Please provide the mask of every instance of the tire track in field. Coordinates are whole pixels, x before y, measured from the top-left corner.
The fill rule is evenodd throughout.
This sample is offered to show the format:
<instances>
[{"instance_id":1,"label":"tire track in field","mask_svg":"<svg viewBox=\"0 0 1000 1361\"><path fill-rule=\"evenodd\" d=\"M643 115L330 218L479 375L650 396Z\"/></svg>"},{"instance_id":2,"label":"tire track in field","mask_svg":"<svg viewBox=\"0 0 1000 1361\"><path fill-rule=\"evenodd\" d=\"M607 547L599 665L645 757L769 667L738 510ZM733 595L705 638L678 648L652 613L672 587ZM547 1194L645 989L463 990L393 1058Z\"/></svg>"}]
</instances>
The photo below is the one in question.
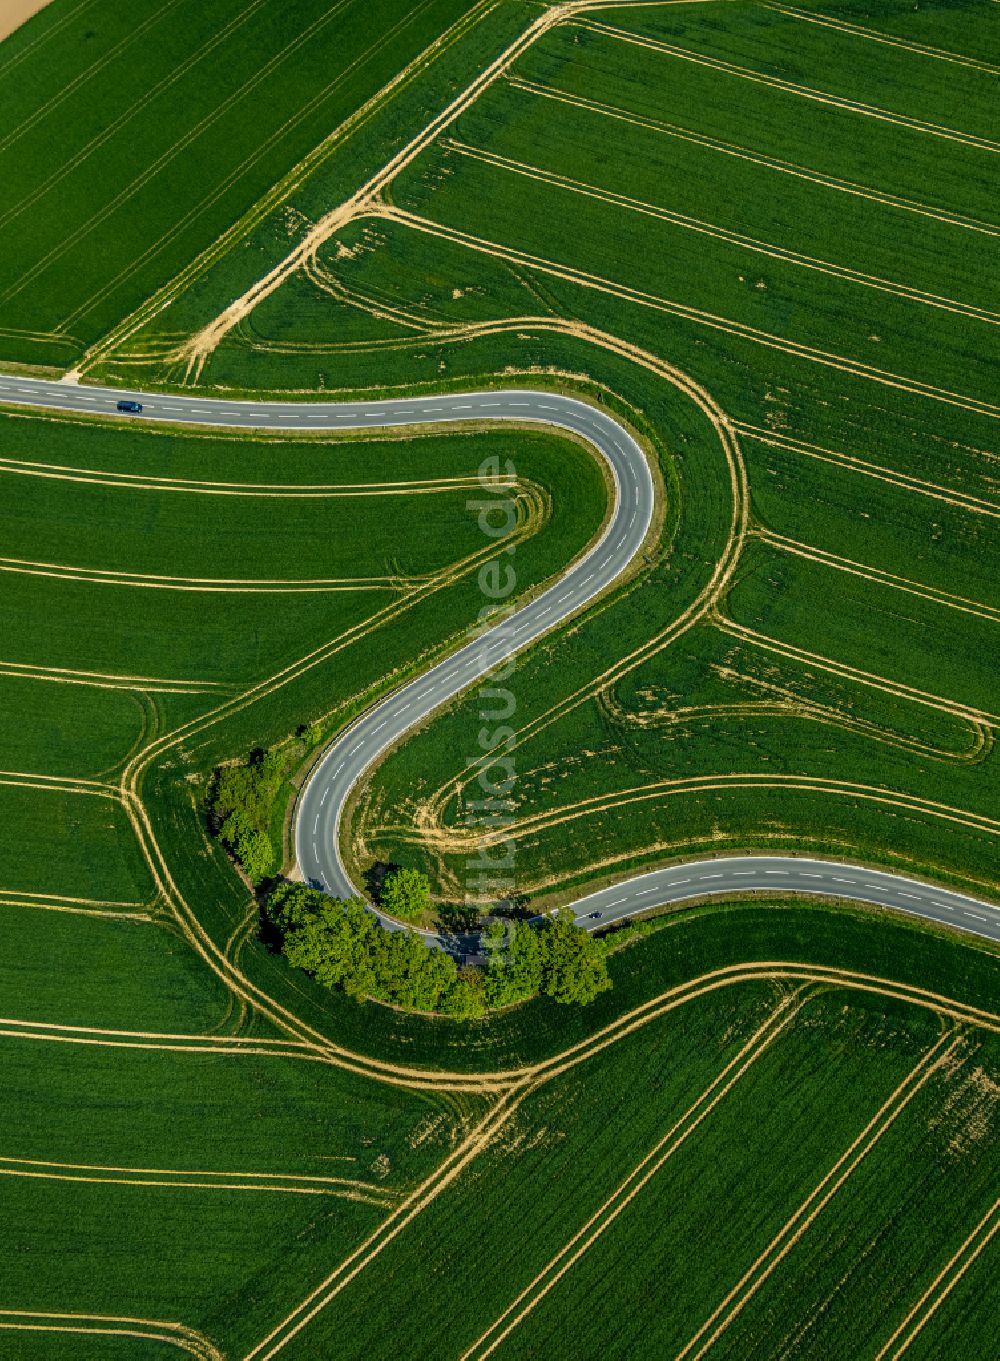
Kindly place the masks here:
<instances>
[{"instance_id":1,"label":"tire track in field","mask_svg":"<svg viewBox=\"0 0 1000 1361\"><path fill-rule=\"evenodd\" d=\"M304 157L226 231L89 349L80 366L87 369L107 358L156 315L161 312L228 253L311 176L338 147L369 120L387 103L495 8L498 0L476 0L469 10L336 128L315 148ZM402 22L381 35L378 42L345 70L345 76L364 63L376 48L387 41L404 25ZM339 82L340 77L306 106L302 116L311 111ZM269 149L272 138L261 149Z\"/></svg>"},{"instance_id":2,"label":"tire track in field","mask_svg":"<svg viewBox=\"0 0 1000 1361\"><path fill-rule=\"evenodd\" d=\"M763 7L796 20L810 22L841 33L901 49L937 60L967 67L992 76L1000 76L1000 67L979 59L903 38L826 14L806 11L770 0L764 0Z\"/></svg>"},{"instance_id":3,"label":"tire track in field","mask_svg":"<svg viewBox=\"0 0 1000 1361\"><path fill-rule=\"evenodd\" d=\"M797 987L841 988L912 1004L946 1018L957 1026L971 1026L1000 1035L1000 1014L959 1003L933 991L871 974L836 967L781 960L762 960L751 963L732 964L708 971L673 987L626 1012L596 1032L549 1059L506 1074L511 1080L546 1080L563 1074L648 1024L693 1001L717 991L750 982L766 982Z\"/></svg>"},{"instance_id":4,"label":"tire track in field","mask_svg":"<svg viewBox=\"0 0 1000 1361\"><path fill-rule=\"evenodd\" d=\"M677 728L701 721L712 722L720 718L747 720L771 716L813 722L847 731L897 749L919 753L933 759L968 764L979 764L993 749L993 730L986 725L971 725L972 745L964 750L947 749L896 731L827 704L811 700L788 688L724 667L713 667L718 675L727 682L751 688L767 697L752 700L677 706L653 706L642 709L628 709L616 698L613 686L596 697L600 712L616 727L643 731Z\"/></svg>"},{"instance_id":5,"label":"tire track in field","mask_svg":"<svg viewBox=\"0 0 1000 1361\"><path fill-rule=\"evenodd\" d=\"M120 802L120 791L116 785L84 777L65 776L2 770L0 774L0 786L24 788L77 795L107 798L114 802Z\"/></svg>"},{"instance_id":6,"label":"tire track in field","mask_svg":"<svg viewBox=\"0 0 1000 1361\"><path fill-rule=\"evenodd\" d=\"M895 1361L907 1351L912 1343L969 1270L1000 1229L1000 1199L997 1199L974 1228L876 1355L873 1361Z\"/></svg>"},{"instance_id":7,"label":"tire track in field","mask_svg":"<svg viewBox=\"0 0 1000 1361\"><path fill-rule=\"evenodd\" d=\"M691 62L714 70L849 112L995 154L1000 152L1000 142L836 95L672 44L589 19L574 19L575 25L611 39Z\"/></svg>"},{"instance_id":8,"label":"tire track in field","mask_svg":"<svg viewBox=\"0 0 1000 1361\"><path fill-rule=\"evenodd\" d=\"M316 251L303 261L302 271L306 278L319 290L343 305L354 307L372 317L425 334L430 334L441 328L441 323L418 317L414 313L396 305L370 297L361 301L344 285L336 275L321 262ZM248 316L243 322L250 321Z\"/></svg>"},{"instance_id":9,"label":"tire track in field","mask_svg":"<svg viewBox=\"0 0 1000 1361\"><path fill-rule=\"evenodd\" d=\"M733 424L739 434L758 443L799 454L880 480L896 487L936 499L970 513L1000 518L1000 504L943 486L858 457L793 438L785 434L738 421Z\"/></svg>"},{"instance_id":10,"label":"tire track in field","mask_svg":"<svg viewBox=\"0 0 1000 1361\"><path fill-rule=\"evenodd\" d=\"M131 200L149 180L168 166L208 128L225 115L260 84L268 79L280 65L306 43L351 0L339 0L261 66L244 83L187 130L158 157L144 166L142 173L19 276L16 281L0 294L0 306L19 293L45 269L63 256L125 203ZM5 225L25 207L29 207L80 164L109 137L120 131L143 106L147 98L155 98L178 79L206 53L218 45L267 1L252 0L230 23L211 38L200 51L158 83L144 100L123 114L53 175L48 182L0 219L0 226ZM99 296L94 294L84 305L64 318L55 332L61 335ZM202 211L210 200L200 200L198 209ZM115 279L116 285L124 277L120 272Z\"/></svg>"},{"instance_id":11,"label":"tire track in field","mask_svg":"<svg viewBox=\"0 0 1000 1361\"><path fill-rule=\"evenodd\" d=\"M206 680L187 680L98 672L23 663L0 659L0 675L15 679L32 680L71 685L80 685L94 688L139 691L149 694L160 693L190 694L231 692L232 686L225 683Z\"/></svg>"},{"instance_id":12,"label":"tire track in field","mask_svg":"<svg viewBox=\"0 0 1000 1361\"><path fill-rule=\"evenodd\" d=\"M0 138L0 154L14 144L42 118L53 111L74 94L81 86L111 63L118 56L142 36L183 0L166 0L162 7L150 15L141 23L130 29L127 34L75 77L60 88L58 92L35 109L33 113L16 125L9 134ZM6 219L0 217L0 224Z\"/></svg>"},{"instance_id":13,"label":"tire track in field","mask_svg":"<svg viewBox=\"0 0 1000 1361\"><path fill-rule=\"evenodd\" d=\"M701 994L704 989L686 984L637 1008L586 1041L579 1043L555 1060L502 1074L508 1081L508 1088L468 1135L408 1198L332 1271L241 1360L246 1361L270 1361L338 1295L362 1273L400 1233L412 1226L422 1212L499 1136L528 1095L538 1088L539 1082L558 1075L627 1034Z\"/></svg>"},{"instance_id":14,"label":"tire track in field","mask_svg":"<svg viewBox=\"0 0 1000 1361\"><path fill-rule=\"evenodd\" d=\"M134 275L147 260L154 258L191 223L217 202L243 175L245 171L258 163L270 150L279 145L284 136L319 108L350 75L363 66L430 4L433 0L419 0L394 26L380 34L379 39L344 69L326 86L255 148L254 152L217 184L213 192L194 205L188 213L152 243L109 283L88 297L60 323L60 331L90 311L116 289L121 281ZM96 360L97 352L106 353L109 337L105 336L83 356L80 367L90 367Z\"/></svg>"},{"instance_id":15,"label":"tire track in field","mask_svg":"<svg viewBox=\"0 0 1000 1361\"><path fill-rule=\"evenodd\" d=\"M291 1173L170 1169L67 1162L0 1156L0 1176L104 1185L108 1184L169 1189L252 1192L269 1192L278 1194L327 1195L391 1209L399 1200L399 1194L384 1186L355 1179Z\"/></svg>"},{"instance_id":16,"label":"tire track in field","mask_svg":"<svg viewBox=\"0 0 1000 1361\"><path fill-rule=\"evenodd\" d=\"M140 902L103 900L18 890L0 889L0 907L22 907L115 920L130 920L140 922L152 922L154 918L149 906Z\"/></svg>"},{"instance_id":17,"label":"tire track in field","mask_svg":"<svg viewBox=\"0 0 1000 1361\"><path fill-rule=\"evenodd\" d=\"M1000 406L980 399L905 377L847 357L789 340L729 318L668 299L513 247L505 246L392 206L372 202L366 209L366 215L383 218L509 263L518 264L587 289L703 325L724 333L904 392L933 399L995 419L1000 417Z\"/></svg>"},{"instance_id":18,"label":"tire track in field","mask_svg":"<svg viewBox=\"0 0 1000 1361\"><path fill-rule=\"evenodd\" d=\"M462 1353L458 1361L482 1361L503 1344L510 1334L578 1262L597 1240L629 1206L674 1154L725 1099L740 1080L787 1029L801 1010L806 1000L801 993L784 998L736 1055L703 1090L680 1117L595 1212L469 1348Z\"/></svg>"},{"instance_id":19,"label":"tire track in field","mask_svg":"<svg viewBox=\"0 0 1000 1361\"><path fill-rule=\"evenodd\" d=\"M818 1217L931 1077L949 1062L963 1043L963 1037L950 1026L903 1080L823 1179L802 1203L779 1232L697 1331L675 1356L674 1361L700 1361L807 1232Z\"/></svg>"},{"instance_id":20,"label":"tire track in field","mask_svg":"<svg viewBox=\"0 0 1000 1361\"><path fill-rule=\"evenodd\" d=\"M269 1361L331 1301L367 1268L400 1232L411 1226L423 1210L499 1135L525 1099L543 1083L570 1070L639 1029L687 1003L712 992L745 982L773 981L800 989L807 986L844 987L923 1006L959 1025L974 1025L1000 1034L1000 1015L961 1005L926 990L864 974L833 968L763 960L753 965L729 965L676 986L625 1013L593 1035L546 1061L501 1074L511 1085L473 1131L401 1206L341 1263L242 1360Z\"/></svg>"},{"instance_id":21,"label":"tire track in field","mask_svg":"<svg viewBox=\"0 0 1000 1361\"><path fill-rule=\"evenodd\" d=\"M916 596L930 603L973 615L991 623L1000 623L1000 609L987 604L935 588L918 581L803 543L760 526L756 526L749 531L750 536L774 550L804 559L830 569L856 576L873 583Z\"/></svg>"},{"instance_id":22,"label":"tire track in field","mask_svg":"<svg viewBox=\"0 0 1000 1361\"><path fill-rule=\"evenodd\" d=\"M427 581L429 577L378 576L353 578L261 578L253 579L184 577L75 566L36 561L0 557L0 572L92 584L189 592L261 594L290 593L358 593L370 591L408 590L417 582Z\"/></svg>"},{"instance_id":23,"label":"tire track in field","mask_svg":"<svg viewBox=\"0 0 1000 1361\"><path fill-rule=\"evenodd\" d=\"M503 1129L527 1094L525 1087L518 1094L510 1093L502 1096L470 1133L385 1221L342 1261L283 1319L243 1357L243 1361L268 1361L278 1353L391 1244L466 1168Z\"/></svg>"},{"instance_id":24,"label":"tire track in field","mask_svg":"<svg viewBox=\"0 0 1000 1361\"><path fill-rule=\"evenodd\" d=\"M205 363L226 334L278 288L335 233L366 213L370 202L404 169L487 88L506 71L516 58L542 35L560 22L565 9L572 8L572 4L548 10L538 17L453 100L394 156L345 201L335 207L315 224L291 253L191 339L186 347L187 379L197 382Z\"/></svg>"},{"instance_id":25,"label":"tire track in field","mask_svg":"<svg viewBox=\"0 0 1000 1361\"><path fill-rule=\"evenodd\" d=\"M264 1057L317 1061L317 1057L305 1043L291 1039L270 1039L254 1037L194 1034L190 1035L66 1025L47 1022L0 1018L0 1037L14 1039L124 1049L139 1049L198 1054L209 1053L234 1057L253 1055Z\"/></svg>"},{"instance_id":26,"label":"tire track in field","mask_svg":"<svg viewBox=\"0 0 1000 1361\"><path fill-rule=\"evenodd\" d=\"M1000 836L1000 820L886 786L805 774L766 774L762 772L717 772L703 775L659 779L617 791L593 796L521 818L512 818L489 838L480 836L477 829L446 827L425 809L414 828L389 824L381 828L405 843L423 846L442 854L459 854L481 844L485 849L500 842L536 835L567 824L647 802L664 803L667 799L734 790L792 790L856 800L921 814L994 837Z\"/></svg>"},{"instance_id":27,"label":"tire track in field","mask_svg":"<svg viewBox=\"0 0 1000 1361\"><path fill-rule=\"evenodd\" d=\"M14 1331L92 1336L126 1337L173 1346L200 1361L228 1361L223 1353L202 1334L179 1323L155 1319L97 1314L45 1312L0 1309L0 1329Z\"/></svg>"},{"instance_id":28,"label":"tire track in field","mask_svg":"<svg viewBox=\"0 0 1000 1361\"><path fill-rule=\"evenodd\" d=\"M816 667L840 678L890 694L898 698L927 706L978 725L985 725L995 728L1000 726L1000 713L995 713L899 682L834 659L819 653L792 645L740 624L716 609L710 621L720 632L749 643L755 647L800 663Z\"/></svg>"},{"instance_id":29,"label":"tire track in field","mask_svg":"<svg viewBox=\"0 0 1000 1361\"><path fill-rule=\"evenodd\" d=\"M818 654L783 646L770 639L768 649L797 661L804 660L847 679L878 688L897 697L929 704L970 723L980 739L970 755L974 760L991 741L993 727L1000 722L1000 717L840 664ZM989 622L1000 622L1000 610L929 588L904 578L814 549L759 528L748 532L779 549L940 604L977 615ZM592 681L580 691L517 730L506 754L518 749L573 708L593 697L606 704L614 684L674 640L675 636L669 629ZM404 840L413 840L443 852L456 850L463 834L444 825L444 809L451 800L458 798L477 772L464 772L446 782L417 808L413 828L397 825L381 827ZM616 795L605 806L598 797L537 817L514 821L504 827L504 834L514 836L557 825L568 811L588 804L593 812L620 805ZM762 647L764 635L734 624L719 614L720 587L706 604L704 614L720 630ZM801 701L798 706L805 716L833 722L831 715L822 713L823 706L807 706ZM940 815L956 817L962 811L950 807ZM739 777L721 775L710 778L761 778L747 774ZM845 784L845 791L866 788ZM667 781L661 787L676 786L677 782ZM784 776L786 780L809 778Z\"/></svg>"},{"instance_id":30,"label":"tire track in field","mask_svg":"<svg viewBox=\"0 0 1000 1361\"><path fill-rule=\"evenodd\" d=\"M439 1073L371 1060L338 1046L251 983L225 951L220 951L198 922L196 915L180 893L155 838L149 817L137 791L144 771L155 757L299 676L410 607L417 599L433 593L449 582L441 578L422 585L402 602L393 604L240 695L144 747L125 768L119 788L130 822L159 894L170 907L185 939L228 989L243 1002L252 1005L274 1023L309 1046L320 1060L398 1085L422 1089L495 1090L498 1085L487 1076L469 1078L464 1074ZM509 537L512 543L534 532L544 508L527 497L522 500L520 523ZM456 566L453 579L469 574L495 553L495 543L489 543Z\"/></svg>"},{"instance_id":31,"label":"tire track in field","mask_svg":"<svg viewBox=\"0 0 1000 1361\"><path fill-rule=\"evenodd\" d=\"M906 300L995 325L1000 324L1000 313L979 307L816 257L733 231L711 222L695 218L643 200L607 189L446 137L439 144L446 150L501 170L672 225L775 260L879 291Z\"/></svg>"},{"instance_id":32,"label":"tire track in field","mask_svg":"<svg viewBox=\"0 0 1000 1361\"><path fill-rule=\"evenodd\" d=\"M105 486L118 489L256 498L271 500L292 498L331 499L373 496L412 495L467 491L481 486L477 477L457 475L426 479L349 483L313 484L283 484L227 482L163 477L72 467L0 456L0 473Z\"/></svg>"},{"instance_id":33,"label":"tire track in field","mask_svg":"<svg viewBox=\"0 0 1000 1361\"><path fill-rule=\"evenodd\" d=\"M0 80L24 60L37 48L44 45L67 25L93 6L96 0L77 0L77 3L66 9L60 19L45 29L33 40L0 64Z\"/></svg>"},{"instance_id":34,"label":"tire track in field","mask_svg":"<svg viewBox=\"0 0 1000 1361\"><path fill-rule=\"evenodd\" d=\"M136 836L160 895L170 904L186 940L231 992L259 1009L278 1026L310 1043L329 1062L401 1085L495 1091L497 1085L481 1078L470 1083L463 1074L430 1075L424 1070L377 1063L341 1048L257 988L209 937L174 882L156 839L138 791L143 773L157 756L308 670L353 640L342 637L320 648L233 699L142 749L122 774L122 795ZM745 483L738 448L731 436L727 419L708 395L677 369L658 360L652 360L654 371L692 398L716 428L729 464L734 497L734 527L745 520ZM573 325L572 333L593 340L617 353L642 357L642 352L617 339ZM494 553L496 546L489 544L481 552L486 555Z\"/></svg>"},{"instance_id":35,"label":"tire track in field","mask_svg":"<svg viewBox=\"0 0 1000 1361\"><path fill-rule=\"evenodd\" d=\"M544 11L443 109L394 156L350 196L316 223L291 253L210 323L192 337L184 348L187 366L186 381L197 382L209 357L228 333L309 259L315 257L320 247L338 231L368 212L369 207L404 169L496 81L504 76L516 59L546 33L568 19L591 9L604 7L604 0L563 0Z\"/></svg>"},{"instance_id":36,"label":"tire track in field","mask_svg":"<svg viewBox=\"0 0 1000 1361\"><path fill-rule=\"evenodd\" d=\"M842 178L825 174L809 167L772 156L606 102L571 93L554 86L549 86L518 76L508 75L505 80L512 87L534 96L565 104L734 157L740 160L884 206L905 211L950 225L996 237L1000 235L1000 226L978 220Z\"/></svg>"}]
</instances>

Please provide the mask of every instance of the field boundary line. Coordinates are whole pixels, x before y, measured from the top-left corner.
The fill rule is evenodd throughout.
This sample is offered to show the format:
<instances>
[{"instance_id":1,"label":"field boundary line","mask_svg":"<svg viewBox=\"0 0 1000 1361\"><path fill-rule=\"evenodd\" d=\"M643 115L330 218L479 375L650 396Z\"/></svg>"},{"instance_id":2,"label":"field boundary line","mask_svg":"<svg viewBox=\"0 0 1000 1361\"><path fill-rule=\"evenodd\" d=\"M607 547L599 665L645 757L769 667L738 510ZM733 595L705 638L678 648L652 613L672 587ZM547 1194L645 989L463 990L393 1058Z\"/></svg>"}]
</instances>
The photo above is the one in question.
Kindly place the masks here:
<instances>
[{"instance_id":1,"label":"field boundary line","mask_svg":"<svg viewBox=\"0 0 1000 1361\"><path fill-rule=\"evenodd\" d=\"M773 1044L797 1016L805 1001L800 992L786 996L732 1059L728 1062L662 1137L621 1182L593 1214L472 1345L461 1354L459 1361L479 1361L491 1355L544 1297L580 1259L628 1206L753 1065ZM502 1327L516 1310L516 1317Z\"/></svg>"},{"instance_id":2,"label":"field boundary line","mask_svg":"<svg viewBox=\"0 0 1000 1361\"><path fill-rule=\"evenodd\" d=\"M677 212L657 204L583 181L447 137L440 144L444 149L499 169L651 218L793 266L812 270L831 277L954 314L962 315L992 325L1000 325L1000 313L865 272L734 231L714 223Z\"/></svg>"},{"instance_id":3,"label":"field boundary line","mask_svg":"<svg viewBox=\"0 0 1000 1361\"><path fill-rule=\"evenodd\" d=\"M796 453L883 481L891 485L939 500L971 513L1000 518L1000 506L990 501L937 484L858 457L799 440L787 435L743 422L737 421L733 424L739 434L758 443Z\"/></svg>"},{"instance_id":4,"label":"field boundary line","mask_svg":"<svg viewBox=\"0 0 1000 1361\"><path fill-rule=\"evenodd\" d=\"M161 1320L113 1315L27 1311L0 1309L0 1329L22 1331L129 1337L172 1345L201 1361L226 1361L224 1354L204 1335L179 1323Z\"/></svg>"},{"instance_id":5,"label":"field boundary line","mask_svg":"<svg viewBox=\"0 0 1000 1361\"><path fill-rule=\"evenodd\" d=\"M589 29L612 39L692 62L714 70L833 107L849 113L865 116L923 134L931 135L991 153L1000 153L1000 143L989 139L826 92L701 53L588 19L575 19L576 26Z\"/></svg>"},{"instance_id":6,"label":"field boundary line","mask_svg":"<svg viewBox=\"0 0 1000 1361\"><path fill-rule=\"evenodd\" d=\"M830 15L806 11L787 5L766 0L763 7L797 20L811 22L817 25L874 42L904 49L914 53L941 61L953 63L995 76L1000 74L1000 67L979 59L903 38L858 24L848 22Z\"/></svg>"},{"instance_id":7,"label":"field boundary line","mask_svg":"<svg viewBox=\"0 0 1000 1361\"><path fill-rule=\"evenodd\" d=\"M982 602L941 590L885 570L806 544L763 527L755 527L750 530L750 535L771 548L866 580L870 582L911 594L932 603L973 615L989 622L1000 622L1000 610Z\"/></svg>"},{"instance_id":8,"label":"field boundary line","mask_svg":"<svg viewBox=\"0 0 1000 1361\"><path fill-rule=\"evenodd\" d=\"M897 390L939 401L995 419L1000 417L1000 406L974 397L896 374L847 357L792 341L729 318L619 283L608 278L492 241L390 205L372 202L365 210L367 216L383 218L508 262L519 264L586 289L616 297L620 300L684 319L801 359L872 381Z\"/></svg>"},{"instance_id":9,"label":"field boundary line","mask_svg":"<svg viewBox=\"0 0 1000 1361\"><path fill-rule=\"evenodd\" d=\"M887 207L899 209L940 221L945 224L979 232L991 236L1000 236L1000 226L988 223L838 177L732 143L603 101L593 99L509 73L504 79L514 88L538 97L562 103L731 156L738 159Z\"/></svg>"},{"instance_id":10,"label":"field boundary line","mask_svg":"<svg viewBox=\"0 0 1000 1361\"><path fill-rule=\"evenodd\" d=\"M673 1361L682 1361L694 1352L692 1361L700 1361L804 1235L824 1209L936 1071L945 1064L964 1041L962 1035L949 1027L891 1094L822 1180L816 1186L698 1330L676 1355Z\"/></svg>"},{"instance_id":11,"label":"field boundary line","mask_svg":"<svg viewBox=\"0 0 1000 1361\"><path fill-rule=\"evenodd\" d=\"M994 1203L927 1288L875 1357L873 1361L895 1361L906 1352L921 1331L1000 1229L1000 1198Z\"/></svg>"}]
</instances>

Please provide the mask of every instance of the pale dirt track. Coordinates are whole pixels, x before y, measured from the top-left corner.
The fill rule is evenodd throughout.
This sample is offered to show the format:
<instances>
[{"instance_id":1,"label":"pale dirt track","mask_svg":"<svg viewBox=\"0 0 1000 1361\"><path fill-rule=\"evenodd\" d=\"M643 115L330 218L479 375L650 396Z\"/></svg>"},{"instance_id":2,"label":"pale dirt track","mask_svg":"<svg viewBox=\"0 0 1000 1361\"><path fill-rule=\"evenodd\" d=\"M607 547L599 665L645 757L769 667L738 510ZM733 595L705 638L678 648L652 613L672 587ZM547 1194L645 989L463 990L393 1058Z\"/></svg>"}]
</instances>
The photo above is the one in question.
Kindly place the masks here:
<instances>
[{"instance_id":1,"label":"pale dirt track","mask_svg":"<svg viewBox=\"0 0 1000 1361\"><path fill-rule=\"evenodd\" d=\"M5 0L0 7L0 41L6 38L36 13L46 7L50 0Z\"/></svg>"}]
</instances>

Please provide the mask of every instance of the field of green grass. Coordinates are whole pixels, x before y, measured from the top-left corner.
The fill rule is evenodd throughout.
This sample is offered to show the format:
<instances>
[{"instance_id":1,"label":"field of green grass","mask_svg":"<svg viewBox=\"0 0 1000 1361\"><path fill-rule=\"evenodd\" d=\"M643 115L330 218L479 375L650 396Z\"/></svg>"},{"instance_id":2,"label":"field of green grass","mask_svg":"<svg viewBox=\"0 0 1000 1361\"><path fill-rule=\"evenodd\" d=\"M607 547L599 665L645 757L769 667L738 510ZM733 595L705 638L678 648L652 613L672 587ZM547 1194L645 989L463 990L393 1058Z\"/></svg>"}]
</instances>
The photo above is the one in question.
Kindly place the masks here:
<instances>
[{"instance_id":1,"label":"field of green grass","mask_svg":"<svg viewBox=\"0 0 1000 1361\"><path fill-rule=\"evenodd\" d=\"M72 367L97 340L255 209L280 180L289 184L273 201L288 241L302 226L302 212L286 200L355 128L342 126L464 14L457 0L425 0L410 7L394 1L320 0L137 0L124 8L113 1L54 0L37 19L7 40L0 66L0 308L0 354L22 363Z\"/></svg>"},{"instance_id":2,"label":"field of green grass","mask_svg":"<svg viewBox=\"0 0 1000 1361\"><path fill-rule=\"evenodd\" d=\"M345 1356L381 1355L400 1313L422 1318L407 1346L414 1357L511 1355L657 1357L685 1355L684 1348L741 1282L743 1291L719 1315L714 1355L775 1357L784 1344L809 1357L873 1355L974 1222L989 1210L995 1188L994 1077L998 1055L991 1036L956 1036L930 1014L841 989L810 991L762 979L692 1000L543 1078L517 1107L485 1153L423 1212L419 1230L390 1242L366 1272L341 1290L301 1339L289 1338L286 1355L317 1356L335 1339ZM975 1310L971 1355L987 1355L991 1311L985 1300ZM934 1235L920 1214L923 1196L934 1197ZM837 1310L828 1309L822 1291L836 1293Z\"/></svg>"},{"instance_id":3,"label":"field of green grass","mask_svg":"<svg viewBox=\"0 0 1000 1361\"><path fill-rule=\"evenodd\" d=\"M490 554L469 504L484 457L517 465L517 587L528 592L559 573L600 531L609 491L589 451L538 428L327 437L174 430L0 410L0 1044L2 1048L0 1356L26 1361L260 1361L670 1358L674 1361L995 1361L1000 1085L996 948L846 903L762 899L688 907L620 939L608 960L614 987L585 1009L541 999L465 1024L355 1002L321 987L258 939L258 905L204 822L210 770L317 722L325 735L466 636L483 602L475 574ZM518 887L544 907L656 863L730 851L808 851L883 865L1000 898L997 754L1000 484L996 162L999 10L987 0L846 0L539 6L524 0L337 0L54 0L0 48L0 364L203 393L369 395L528 383L579 393L627 419L659 470L658 535L628 581L517 661L512 675ZM482 716L466 697L390 753L352 809L344 840L356 872L384 859L424 868L444 898L462 896L469 850L463 805Z\"/></svg>"},{"instance_id":4,"label":"field of green grass","mask_svg":"<svg viewBox=\"0 0 1000 1361\"><path fill-rule=\"evenodd\" d=\"M278 389L457 386L504 372L562 371L618 393L658 450L671 500L657 558L625 594L548 641L518 671L516 818L522 889L549 898L606 874L707 849L765 846L836 851L997 892L995 724L997 627L997 308L991 126L996 71L956 39L954 59L880 40L855 17L741 3L703 7L626 7L568 18L537 38L286 282L225 333L200 370L203 383ZM388 760L359 809L349 846L358 859L420 858L447 895L459 891L466 848L457 829L474 705L460 703ZM704 387L734 422L747 489L734 498L716 435L672 386L670 364ZM177 380L183 366L154 361L144 371ZM423 846L428 817L439 833L433 854ZM156 322L130 353L158 344ZM709 574L736 553L721 581ZM670 628L691 607L688 629Z\"/></svg>"}]
</instances>

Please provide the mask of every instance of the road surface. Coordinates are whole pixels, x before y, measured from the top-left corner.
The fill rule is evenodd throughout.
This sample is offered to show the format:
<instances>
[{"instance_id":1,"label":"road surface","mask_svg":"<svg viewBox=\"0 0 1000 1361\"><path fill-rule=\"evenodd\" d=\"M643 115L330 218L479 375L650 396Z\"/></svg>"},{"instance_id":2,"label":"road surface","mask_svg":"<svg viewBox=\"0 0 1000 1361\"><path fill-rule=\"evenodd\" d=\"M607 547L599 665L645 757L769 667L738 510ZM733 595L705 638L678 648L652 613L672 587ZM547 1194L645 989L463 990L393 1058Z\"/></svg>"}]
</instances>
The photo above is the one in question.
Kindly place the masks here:
<instances>
[{"instance_id":1,"label":"road surface","mask_svg":"<svg viewBox=\"0 0 1000 1361\"><path fill-rule=\"evenodd\" d=\"M356 893L339 856L339 824L348 796L388 747L505 659L575 613L617 579L642 546L654 508L653 486L647 461L633 437L609 414L580 400L562 395L513 389L481 393L342 403L267 403L190 395L151 394L0 375L0 401L72 411L114 414L119 398L141 401L143 416L122 418L232 427L290 430L343 430L470 421L537 422L566 429L590 442L611 472L615 489L614 509L599 541L552 586L521 609L376 705L336 738L314 770L299 800L295 830L297 861L304 879L339 897ZM844 897L904 912L1000 942L1000 906L900 875L835 861L773 856L728 856L672 866L638 875L573 903L578 921L592 929L661 906L709 896L762 891Z\"/></svg>"}]
</instances>

